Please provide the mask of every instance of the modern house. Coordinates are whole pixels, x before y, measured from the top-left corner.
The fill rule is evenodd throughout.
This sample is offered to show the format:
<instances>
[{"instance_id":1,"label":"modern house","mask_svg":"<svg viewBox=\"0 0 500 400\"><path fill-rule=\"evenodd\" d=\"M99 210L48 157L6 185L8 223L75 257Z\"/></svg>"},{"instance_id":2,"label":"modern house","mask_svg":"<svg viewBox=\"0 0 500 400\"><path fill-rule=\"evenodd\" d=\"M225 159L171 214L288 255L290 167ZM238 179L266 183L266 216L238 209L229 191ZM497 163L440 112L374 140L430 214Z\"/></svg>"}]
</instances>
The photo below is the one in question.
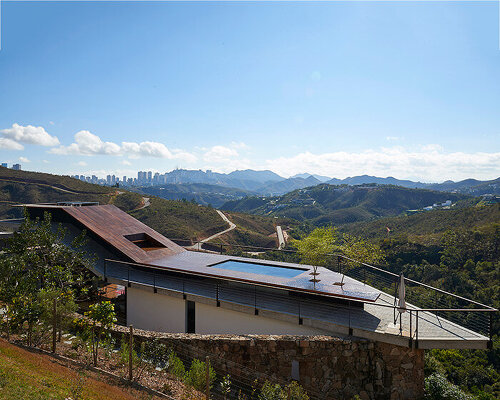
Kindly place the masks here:
<instances>
[{"instance_id":1,"label":"modern house","mask_svg":"<svg viewBox=\"0 0 500 400\"><path fill-rule=\"evenodd\" d=\"M368 285L369 279L354 279L342 272L320 267L315 274L312 266L282 262L266 261L207 252L188 251L114 206L79 203L25 205L31 217L42 217L45 211L51 212L54 223L63 223L73 237L85 230L89 236L88 251L99 255L94 272L110 283L125 286L127 323L141 329L177 333L228 334L328 335L342 338L354 337L418 349L443 348L465 348L486 349L491 340L481 328L476 331L451 320L460 312L467 313L475 322L487 320L494 310L481 304L469 301L476 309L463 311L448 309L437 310L415 306L407 302L403 307L399 298ZM398 286L400 278L375 267L362 265L367 268L372 280L385 274ZM447 295L467 301L452 294L422 285L415 281L405 280L408 288L419 285L428 290L437 290L439 295Z\"/></svg>"}]
</instances>

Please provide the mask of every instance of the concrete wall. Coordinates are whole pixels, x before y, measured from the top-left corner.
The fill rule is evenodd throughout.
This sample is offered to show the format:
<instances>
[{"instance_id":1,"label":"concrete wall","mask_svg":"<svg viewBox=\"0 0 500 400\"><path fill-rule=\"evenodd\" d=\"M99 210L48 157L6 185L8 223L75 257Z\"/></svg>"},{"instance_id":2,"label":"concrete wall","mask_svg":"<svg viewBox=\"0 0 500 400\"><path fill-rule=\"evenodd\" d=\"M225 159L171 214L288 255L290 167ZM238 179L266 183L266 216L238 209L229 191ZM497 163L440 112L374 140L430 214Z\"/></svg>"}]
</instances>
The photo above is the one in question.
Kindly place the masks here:
<instances>
[{"instance_id":1,"label":"concrete wall","mask_svg":"<svg viewBox=\"0 0 500 400\"><path fill-rule=\"evenodd\" d=\"M297 335L320 335L327 333L319 329L275 319L267 318L263 316L257 316L246 313L216 307L201 303L196 303L196 333L203 334L236 334L240 335L247 334Z\"/></svg>"},{"instance_id":2,"label":"concrete wall","mask_svg":"<svg viewBox=\"0 0 500 400\"><path fill-rule=\"evenodd\" d=\"M201 334L264 334L287 335L322 335L328 333L323 330L299 324L295 317L293 322L285 321L260 315L256 316L247 312L243 312L217 307L213 304L205 304L196 300L192 295L187 298L195 303L195 332ZM165 294L163 290L159 289L158 293L154 293L151 288L141 287L133 283L131 288L127 288L127 324L132 324L139 329L173 333L186 333L186 300Z\"/></svg>"},{"instance_id":3,"label":"concrete wall","mask_svg":"<svg viewBox=\"0 0 500 400\"><path fill-rule=\"evenodd\" d=\"M185 323L185 300L156 293L151 290L144 290L139 288L131 287L127 289L127 325L131 324L140 329L150 330L162 332L180 333L184 333L186 328Z\"/></svg>"}]
</instances>

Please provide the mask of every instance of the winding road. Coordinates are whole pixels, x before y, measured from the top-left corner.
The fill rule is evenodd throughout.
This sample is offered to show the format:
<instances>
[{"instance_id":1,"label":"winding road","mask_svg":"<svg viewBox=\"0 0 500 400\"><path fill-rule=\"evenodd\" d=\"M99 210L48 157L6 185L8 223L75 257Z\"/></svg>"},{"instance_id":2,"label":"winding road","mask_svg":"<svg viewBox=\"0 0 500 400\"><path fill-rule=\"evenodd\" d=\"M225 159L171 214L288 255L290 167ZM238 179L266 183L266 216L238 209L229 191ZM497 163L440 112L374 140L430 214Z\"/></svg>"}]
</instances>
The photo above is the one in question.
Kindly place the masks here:
<instances>
[{"instance_id":1,"label":"winding road","mask_svg":"<svg viewBox=\"0 0 500 400\"><path fill-rule=\"evenodd\" d=\"M215 210L220 216L224 221L228 223L230 227L229 228L217 233L198 242L194 245L186 247L188 249L194 249L201 250L201 248L202 244L214 239L236 228L236 224L235 224L229 220L225 214L219 210Z\"/></svg>"}]
</instances>

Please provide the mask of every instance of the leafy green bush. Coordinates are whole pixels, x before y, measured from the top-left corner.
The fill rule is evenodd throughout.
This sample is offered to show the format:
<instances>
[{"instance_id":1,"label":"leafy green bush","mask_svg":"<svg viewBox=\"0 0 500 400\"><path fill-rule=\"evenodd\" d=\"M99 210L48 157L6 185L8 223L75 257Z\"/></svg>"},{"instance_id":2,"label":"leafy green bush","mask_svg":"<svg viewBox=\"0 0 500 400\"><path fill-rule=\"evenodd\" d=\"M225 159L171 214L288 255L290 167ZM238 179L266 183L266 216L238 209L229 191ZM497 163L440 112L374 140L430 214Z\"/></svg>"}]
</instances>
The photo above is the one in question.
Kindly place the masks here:
<instances>
[{"instance_id":1,"label":"leafy green bush","mask_svg":"<svg viewBox=\"0 0 500 400\"><path fill-rule=\"evenodd\" d=\"M181 359L172 351L169 355L168 360L168 371L174 375L180 378L183 378L185 374L185 367Z\"/></svg>"},{"instance_id":2,"label":"leafy green bush","mask_svg":"<svg viewBox=\"0 0 500 400\"><path fill-rule=\"evenodd\" d=\"M258 400L309 400L309 397L304 389L295 381L292 382L284 387L278 384L273 384L268 381L266 381L262 387L258 396Z\"/></svg>"},{"instance_id":3,"label":"leafy green bush","mask_svg":"<svg viewBox=\"0 0 500 400\"><path fill-rule=\"evenodd\" d=\"M196 389L200 391L204 391L207 385L206 368L207 368L206 363L197 359L194 359L191 364L190 369L185 373L184 378L184 382L188 385L192 386ZM212 367L210 365L208 366L209 370L209 386L212 387L214 380L215 382L216 374Z\"/></svg>"},{"instance_id":4,"label":"leafy green bush","mask_svg":"<svg viewBox=\"0 0 500 400\"><path fill-rule=\"evenodd\" d=\"M473 400L474 398L466 394L456 386L450 383L444 376L437 373L435 373L425 379L425 393L424 398L427 400Z\"/></svg>"}]
</instances>

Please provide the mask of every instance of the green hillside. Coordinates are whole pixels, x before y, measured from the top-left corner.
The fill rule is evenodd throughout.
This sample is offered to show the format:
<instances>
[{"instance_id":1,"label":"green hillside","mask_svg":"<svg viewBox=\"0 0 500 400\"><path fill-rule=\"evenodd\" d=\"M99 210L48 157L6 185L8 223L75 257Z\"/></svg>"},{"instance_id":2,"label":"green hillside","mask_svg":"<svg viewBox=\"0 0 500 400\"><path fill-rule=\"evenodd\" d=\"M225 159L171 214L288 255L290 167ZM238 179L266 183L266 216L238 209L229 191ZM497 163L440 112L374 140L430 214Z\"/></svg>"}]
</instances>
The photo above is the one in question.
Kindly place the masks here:
<instances>
[{"instance_id":1,"label":"green hillside","mask_svg":"<svg viewBox=\"0 0 500 400\"><path fill-rule=\"evenodd\" d=\"M206 237L212 234L227 228L227 224L223 221L213 208L200 206L192 202L167 200L155 197L151 197L149 206L142 208L145 203L141 194L120 189L91 184L70 177L25 171L16 171L0 167L0 219L17 218L22 217L22 208L13 206L20 204L67 201L96 201L102 204L113 204L136 217L168 237L194 240Z\"/></svg>"},{"instance_id":2,"label":"green hillside","mask_svg":"<svg viewBox=\"0 0 500 400\"><path fill-rule=\"evenodd\" d=\"M152 195L171 200L193 200L202 205L211 205L215 207L219 207L229 201L252 195L252 192L240 189L218 185L207 184L203 183L187 183L183 184L168 184L157 186L138 187L137 190L148 195Z\"/></svg>"},{"instance_id":3,"label":"green hillside","mask_svg":"<svg viewBox=\"0 0 500 400\"><path fill-rule=\"evenodd\" d=\"M449 193L420 189L412 189L395 186L385 185L338 186L325 184L312 187L296 190L282 196L269 198L255 197L228 202L221 207L225 210L251 213L259 215L266 215L286 217L302 221L306 220L313 224L318 226L331 224L338 225L398 215L410 209L416 209L450 200L454 202L467 198L467 195Z\"/></svg>"},{"instance_id":4,"label":"green hillside","mask_svg":"<svg viewBox=\"0 0 500 400\"><path fill-rule=\"evenodd\" d=\"M493 229L496 224L500 224L500 204L495 204L491 205L479 205L447 210L434 210L407 216L405 215L396 217L384 218L371 221L343 225L340 230L369 239L379 239L388 237L387 226L391 229L389 236L406 236L414 241L431 243L436 242L440 239L443 233L450 229L476 229L484 230Z\"/></svg>"}]
</instances>

